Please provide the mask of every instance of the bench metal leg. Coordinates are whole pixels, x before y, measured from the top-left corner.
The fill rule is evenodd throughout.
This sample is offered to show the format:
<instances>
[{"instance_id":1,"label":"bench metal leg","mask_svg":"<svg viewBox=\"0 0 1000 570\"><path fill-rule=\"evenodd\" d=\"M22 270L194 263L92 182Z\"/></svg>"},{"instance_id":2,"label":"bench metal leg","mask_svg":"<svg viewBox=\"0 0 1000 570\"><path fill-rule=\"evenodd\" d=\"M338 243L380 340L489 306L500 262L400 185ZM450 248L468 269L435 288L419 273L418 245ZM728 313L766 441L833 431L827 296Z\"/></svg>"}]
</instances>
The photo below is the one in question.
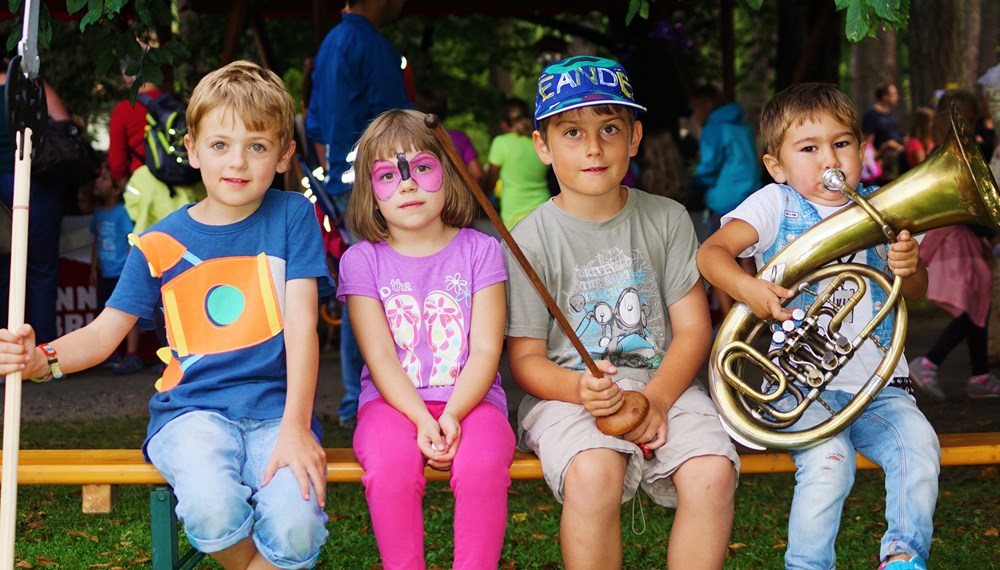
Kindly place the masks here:
<instances>
[{"instance_id":1,"label":"bench metal leg","mask_svg":"<svg viewBox=\"0 0 1000 570\"><path fill-rule=\"evenodd\" d=\"M170 488L166 486L157 486L150 492L150 503L152 550L152 570L173 570L178 560L178 526L175 512L176 500Z\"/></svg>"},{"instance_id":2,"label":"bench metal leg","mask_svg":"<svg viewBox=\"0 0 1000 570\"><path fill-rule=\"evenodd\" d=\"M168 486L157 486L150 493L151 534L152 550L152 570L189 570L193 568L204 558L205 554L192 548L182 557L178 558L178 522L176 516L176 499L171 490Z\"/></svg>"}]
</instances>

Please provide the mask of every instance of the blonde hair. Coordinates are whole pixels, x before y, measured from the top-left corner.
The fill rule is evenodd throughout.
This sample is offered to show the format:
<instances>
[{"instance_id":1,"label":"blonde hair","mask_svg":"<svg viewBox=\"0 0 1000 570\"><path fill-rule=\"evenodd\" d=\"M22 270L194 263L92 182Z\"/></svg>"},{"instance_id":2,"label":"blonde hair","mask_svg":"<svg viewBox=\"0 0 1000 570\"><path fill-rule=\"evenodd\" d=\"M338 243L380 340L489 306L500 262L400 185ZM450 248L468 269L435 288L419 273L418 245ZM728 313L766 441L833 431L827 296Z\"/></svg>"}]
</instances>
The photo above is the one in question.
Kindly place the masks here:
<instances>
[{"instance_id":1,"label":"blonde hair","mask_svg":"<svg viewBox=\"0 0 1000 570\"><path fill-rule=\"evenodd\" d=\"M767 153L777 158L783 137L789 128L803 124L807 120L814 119L821 113L829 113L838 122L852 130L860 145L863 139L856 110L853 102L834 85L827 83L803 83L790 86L777 94L765 105L761 113L760 124L760 134L764 141Z\"/></svg>"},{"instance_id":2,"label":"blonde hair","mask_svg":"<svg viewBox=\"0 0 1000 570\"><path fill-rule=\"evenodd\" d=\"M235 61L206 75L195 88L190 100L186 114L188 133L193 140L197 140L200 121L208 114L218 108L227 108L242 121L248 130L259 132L277 132L283 153L292 141L294 124L294 102L281 80L275 73L249 61Z\"/></svg>"},{"instance_id":3,"label":"blonde hair","mask_svg":"<svg viewBox=\"0 0 1000 570\"><path fill-rule=\"evenodd\" d=\"M365 130L357 144L357 152L354 164L355 179L347 207L346 217L348 228L357 238L373 242L381 241L389 237L387 222L379 211L371 180L373 165L376 161L395 156L397 152L422 151L431 153L441 161L443 169L442 191L446 201L440 218L446 225L459 228L471 225L478 211L476 202L469 189L465 187L458 172L431 128L427 127L424 122L425 115L415 110L395 109L384 112L374 119Z\"/></svg>"}]
</instances>

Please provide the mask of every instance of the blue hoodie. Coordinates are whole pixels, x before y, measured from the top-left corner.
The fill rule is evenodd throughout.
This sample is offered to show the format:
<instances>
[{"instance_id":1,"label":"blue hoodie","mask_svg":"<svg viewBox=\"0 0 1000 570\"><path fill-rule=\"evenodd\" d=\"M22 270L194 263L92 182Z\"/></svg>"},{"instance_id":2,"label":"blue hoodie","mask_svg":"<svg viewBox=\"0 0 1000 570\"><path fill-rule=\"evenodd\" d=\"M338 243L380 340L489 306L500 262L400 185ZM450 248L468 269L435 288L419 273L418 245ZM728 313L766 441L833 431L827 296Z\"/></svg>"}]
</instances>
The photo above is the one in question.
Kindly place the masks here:
<instances>
[{"instance_id":1,"label":"blue hoodie","mask_svg":"<svg viewBox=\"0 0 1000 570\"><path fill-rule=\"evenodd\" d=\"M703 191L705 205L713 212L719 215L727 214L760 187L760 161L756 150L754 134L745 119L742 107L734 102L718 107L707 117L700 140L700 159L690 186L695 191Z\"/></svg>"}]
</instances>

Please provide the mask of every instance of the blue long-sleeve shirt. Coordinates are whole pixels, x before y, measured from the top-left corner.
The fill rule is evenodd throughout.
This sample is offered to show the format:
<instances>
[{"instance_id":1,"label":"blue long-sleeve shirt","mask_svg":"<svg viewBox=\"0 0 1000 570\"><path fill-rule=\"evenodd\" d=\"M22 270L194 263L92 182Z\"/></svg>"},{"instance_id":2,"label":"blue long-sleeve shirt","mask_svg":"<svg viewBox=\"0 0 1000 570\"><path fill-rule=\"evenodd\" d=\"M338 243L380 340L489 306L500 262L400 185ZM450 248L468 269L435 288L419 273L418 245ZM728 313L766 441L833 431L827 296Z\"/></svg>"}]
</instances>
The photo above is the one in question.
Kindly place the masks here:
<instances>
[{"instance_id":1,"label":"blue long-sleeve shirt","mask_svg":"<svg viewBox=\"0 0 1000 570\"><path fill-rule=\"evenodd\" d=\"M370 120L386 110L397 108L412 108L405 89L400 54L390 42L365 18L352 14L343 14L341 22L328 33L317 54L313 74L313 89L306 117L307 136L313 141L326 144L330 181L326 189L331 195L349 191L350 186L341 182L341 175L351 167L346 158Z\"/></svg>"}]
</instances>

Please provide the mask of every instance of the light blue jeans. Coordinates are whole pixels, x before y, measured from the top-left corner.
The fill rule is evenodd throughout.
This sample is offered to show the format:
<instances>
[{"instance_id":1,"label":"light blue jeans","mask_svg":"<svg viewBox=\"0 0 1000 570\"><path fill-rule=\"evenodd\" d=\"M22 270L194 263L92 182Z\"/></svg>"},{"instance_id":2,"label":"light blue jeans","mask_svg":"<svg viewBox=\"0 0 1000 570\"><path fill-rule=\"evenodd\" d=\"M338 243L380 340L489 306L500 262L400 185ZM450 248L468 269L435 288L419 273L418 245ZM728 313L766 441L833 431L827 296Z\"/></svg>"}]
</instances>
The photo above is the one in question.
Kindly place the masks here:
<instances>
[{"instance_id":1,"label":"light blue jeans","mask_svg":"<svg viewBox=\"0 0 1000 570\"><path fill-rule=\"evenodd\" d=\"M855 452L859 452L883 468L885 474L887 530L881 539L880 560L899 552L928 559L933 529L933 515L936 503L940 465L940 447L936 433L910 396L900 388L886 387L850 426L831 439L817 446L792 453L797 468L795 486L789 521L787 550L785 556L786 569L804 569L827 570L835 567L836 558L834 545L842 516L842 507L855 481L856 461ZM830 417L825 408L814 403L806 412L795 429L812 426ZM841 391L825 391L823 398L834 410L841 410L850 400L853 394Z\"/></svg>"},{"instance_id":2,"label":"light blue jeans","mask_svg":"<svg viewBox=\"0 0 1000 570\"><path fill-rule=\"evenodd\" d=\"M167 423L148 443L147 452L152 462L172 487L177 499L176 514L184 524L188 541L201 552L212 553L231 547L251 534L258 551L269 561L280 568L310 568L315 565L320 549L328 534L325 525L327 516L316 500L316 493L311 489L309 502L302 500L296 478L288 467L281 468L266 486L261 486L265 468L278 438L281 419L262 421L246 419L233 421L215 412L194 410Z\"/></svg>"}]
</instances>

